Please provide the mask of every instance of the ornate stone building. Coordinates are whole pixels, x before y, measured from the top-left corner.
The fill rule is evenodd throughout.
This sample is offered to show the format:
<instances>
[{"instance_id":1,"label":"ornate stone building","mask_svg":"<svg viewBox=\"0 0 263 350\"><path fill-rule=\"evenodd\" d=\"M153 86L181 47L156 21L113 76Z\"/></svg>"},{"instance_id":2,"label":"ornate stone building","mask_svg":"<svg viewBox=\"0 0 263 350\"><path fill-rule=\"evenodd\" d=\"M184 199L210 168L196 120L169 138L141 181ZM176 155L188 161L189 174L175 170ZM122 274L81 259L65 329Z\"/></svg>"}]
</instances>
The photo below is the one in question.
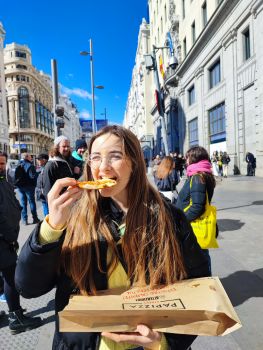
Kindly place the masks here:
<instances>
[{"instance_id":1,"label":"ornate stone building","mask_svg":"<svg viewBox=\"0 0 263 350\"><path fill-rule=\"evenodd\" d=\"M4 66L4 55L3 48L4 44L5 32L1 22L0 23L0 151L8 152L8 126L7 116L6 97L5 85Z\"/></svg>"},{"instance_id":2,"label":"ornate stone building","mask_svg":"<svg viewBox=\"0 0 263 350\"><path fill-rule=\"evenodd\" d=\"M149 25L144 18L139 28L138 43L135 61L135 65L133 69L131 84L127 101L124 122L124 126L132 130L137 136L141 143L145 158L150 159L152 158L153 141L153 126L151 112L151 89L148 87L152 85L153 77L151 74L147 74L145 67L144 55L148 53L150 44L150 32Z\"/></svg>"},{"instance_id":3,"label":"ornate stone building","mask_svg":"<svg viewBox=\"0 0 263 350\"><path fill-rule=\"evenodd\" d=\"M14 153L18 154L25 149L34 156L41 152L47 152L51 145L54 137L54 123L52 113L52 94L51 81L49 76L38 70L32 65L31 52L27 46L14 43L6 45L4 52L5 78L7 96L7 103L9 130L10 146L10 153Z\"/></svg>"}]
</instances>

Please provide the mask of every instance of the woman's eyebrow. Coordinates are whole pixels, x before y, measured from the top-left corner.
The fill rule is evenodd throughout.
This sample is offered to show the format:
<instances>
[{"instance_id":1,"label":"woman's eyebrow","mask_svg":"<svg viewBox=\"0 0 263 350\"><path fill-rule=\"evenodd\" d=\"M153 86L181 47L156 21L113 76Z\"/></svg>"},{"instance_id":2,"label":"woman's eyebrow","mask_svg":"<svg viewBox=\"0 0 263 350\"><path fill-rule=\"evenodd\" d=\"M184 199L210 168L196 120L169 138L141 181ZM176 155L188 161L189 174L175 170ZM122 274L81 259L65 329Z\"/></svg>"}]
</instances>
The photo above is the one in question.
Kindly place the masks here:
<instances>
[{"instance_id":1,"label":"woman's eyebrow","mask_svg":"<svg viewBox=\"0 0 263 350\"><path fill-rule=\"evenodd\" d=\"M112 153L116 154L117 153L123 155L123 152L119 150L112 150L106 153L108 154L112 154ZM102 153L98 151L90 153L92 154L96 154L100 155ZM105 153L104 151L103 153Z\"/></svg>"}]
</instances>

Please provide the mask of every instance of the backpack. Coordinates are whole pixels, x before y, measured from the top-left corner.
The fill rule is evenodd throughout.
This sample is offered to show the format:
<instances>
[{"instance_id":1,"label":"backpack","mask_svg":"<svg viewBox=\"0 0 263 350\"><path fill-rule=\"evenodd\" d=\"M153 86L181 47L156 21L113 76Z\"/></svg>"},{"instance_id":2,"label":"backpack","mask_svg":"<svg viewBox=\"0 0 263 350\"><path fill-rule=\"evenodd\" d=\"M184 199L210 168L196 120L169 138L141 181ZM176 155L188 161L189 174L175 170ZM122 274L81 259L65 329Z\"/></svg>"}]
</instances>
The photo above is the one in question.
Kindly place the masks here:
<instances>
[{"instance_id":1,"label":"backpack","mask_svg":"<svg viewBox=\"0 0 263 350\"><path fill-rule=\"evenodd\" d=\"M34 168L31 164L27 171L25 170L24 165L23 163L22 163L18 165L15 170L15 175L14 186L18 187L31 186L35 186L36 180L36 176L33 174L35 173ZM31 173L29 172L32 172L32 175Z\"/></svg>"},{"instance_id":2,"label":"backpack","mask_svg":"<svg viewBox=\"0 0 263 350\"><path fill-rule=\"evenodd\" d=\"M14 180L14 185L17 187L22 187L26 185L27 185L28 179L26 172L22 164L20 164L16 167L15 171Z\"/></svg>"}]
</instances>

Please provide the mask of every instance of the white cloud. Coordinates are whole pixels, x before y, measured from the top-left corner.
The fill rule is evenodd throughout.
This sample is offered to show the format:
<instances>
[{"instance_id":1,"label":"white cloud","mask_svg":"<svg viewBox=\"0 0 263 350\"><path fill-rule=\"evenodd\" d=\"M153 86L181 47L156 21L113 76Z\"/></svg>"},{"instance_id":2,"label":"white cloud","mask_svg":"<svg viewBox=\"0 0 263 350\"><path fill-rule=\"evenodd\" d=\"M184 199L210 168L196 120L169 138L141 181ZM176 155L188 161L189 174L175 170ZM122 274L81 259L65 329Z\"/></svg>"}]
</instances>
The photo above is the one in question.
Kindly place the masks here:
<instances>
[{"instance_id":1,"label":"white cloud","mask_svg":"<svg viewBox=\"0 0 263 350\"><path fill-rule=\"evenodd\" d=\"M112 121L114 120L108 120L108 124L111 125L121 125L122 127L122 122Z\"/></svg>"},{"instance_id":2,"label":"white cloud","mask_svg":"<svg viewBox=\"0 0 263 350\"><path fill-rule=\"evenodd\" d=\"M79 88L75 88L71 89L66 87L62 85L60 85L61 93L62 95L71 96L76 96L80 98L87 99L92 99L92 94L91 94L85 90Z\"/></svg>"},{"instance_id":3,"label":"white cloud","mask_svg":"<svg viewBox=\"0 0 263 350\"><path fill-rule=\"evenodd\" d=\"M92 117L91 116L91 115L89 111L85 109L83 109L83 110L79 112L80 117L87 118L87 119Z\"/></svg>"}]
</instances>

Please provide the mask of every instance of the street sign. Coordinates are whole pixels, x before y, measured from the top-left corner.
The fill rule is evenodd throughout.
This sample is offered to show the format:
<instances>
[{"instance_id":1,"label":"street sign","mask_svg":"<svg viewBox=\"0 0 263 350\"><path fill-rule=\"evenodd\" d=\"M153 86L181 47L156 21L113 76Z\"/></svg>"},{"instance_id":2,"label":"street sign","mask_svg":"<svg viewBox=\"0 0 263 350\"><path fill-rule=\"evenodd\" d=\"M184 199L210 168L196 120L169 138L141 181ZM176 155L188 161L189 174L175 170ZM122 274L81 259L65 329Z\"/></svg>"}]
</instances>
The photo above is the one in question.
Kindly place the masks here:
<instances>
[{"instance_id":1,"label":"street sign","mask_svg":"<svg viewBox=\"0 0 263 350\"><path fill-rule=\"evenodd\" d=\"M93 131L92 124L92 120L84 119L85 118L81 119L81 118L79 119L82 130L82 132L87 133L87 132L91 132ZM96 119L96 130L98 131L104 127L104 126L108 125L108 120L102 119Z\"/></svg>"}]
</instances>

